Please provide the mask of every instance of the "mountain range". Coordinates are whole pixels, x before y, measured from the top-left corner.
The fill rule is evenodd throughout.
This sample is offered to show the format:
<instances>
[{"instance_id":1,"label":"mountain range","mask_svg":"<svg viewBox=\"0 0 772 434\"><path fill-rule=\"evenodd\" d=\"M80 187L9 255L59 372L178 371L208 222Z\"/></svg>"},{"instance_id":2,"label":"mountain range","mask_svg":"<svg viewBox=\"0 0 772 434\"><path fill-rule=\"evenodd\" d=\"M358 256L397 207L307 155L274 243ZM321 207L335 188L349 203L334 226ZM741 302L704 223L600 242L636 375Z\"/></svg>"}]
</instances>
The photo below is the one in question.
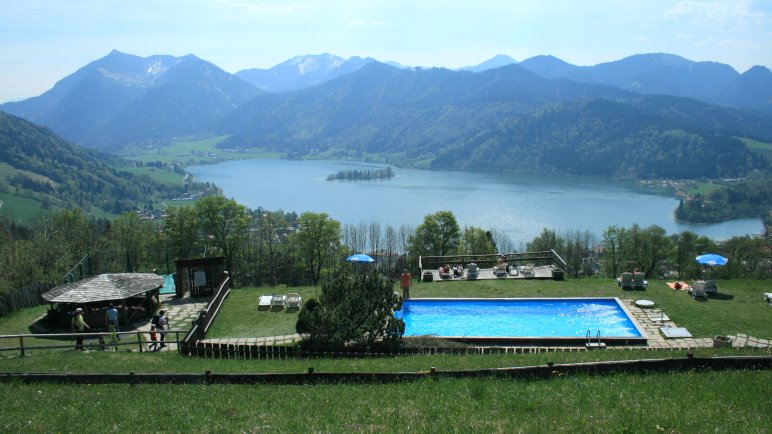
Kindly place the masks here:
<instances>
[{"instance_id":1,"label":"mountain range","mask_svg":"<svg viewBox=\"0 0 772 434\"><path fill-rule=\"evenodd\" d=\"M51 90L28 100L3 104L0 109L47 127L68 140L91 147L113 151L133 146L161 146L183 136L223 134L229 137L221 146L234 148L259 147L298 157L316 155L339 158L370 158L408 166L486 170L491 169L602 175L620 177L667 177L668 171L656 167L681 160L684 164L701 163L688 177L742 176L754 170L768 170L769 162L748 150L737 137L772 142L772 71L758 66L740 74L729 66L713 62L695 62L670 54L643 54L589 67L574 66L551 56L539 56L518 62L504 55L462 70L396 67L368 58L343 59L332 55L299 56L268 69L248 69L231 74L193 55L139 57L114 51L59 81Z\"/></svg>"}]
</instances>

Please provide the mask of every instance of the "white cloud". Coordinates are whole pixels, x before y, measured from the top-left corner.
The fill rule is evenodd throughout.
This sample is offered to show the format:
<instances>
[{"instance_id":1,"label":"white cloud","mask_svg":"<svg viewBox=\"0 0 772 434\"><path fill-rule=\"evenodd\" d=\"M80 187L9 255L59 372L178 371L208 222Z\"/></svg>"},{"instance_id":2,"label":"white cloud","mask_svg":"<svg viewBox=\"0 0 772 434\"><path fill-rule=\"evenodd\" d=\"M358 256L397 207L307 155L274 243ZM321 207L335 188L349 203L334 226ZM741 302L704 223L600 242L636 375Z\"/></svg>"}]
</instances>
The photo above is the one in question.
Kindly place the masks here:
<instances>
[{"instance_id":1,"label":"white cloud","mask_svg":"<svg viewBox=\"0 0 772 434\"><path fill-rule=\"evenodd\" d=\"M681 33L680 32L675 34L675 37L679 39L692 39L694 35Z\"/></svg>"},{"instance_id":2,"label":"white cloud","mask_svg":"<svg viewBox=\"0 0 772 434\"><path fill-rule=\"evenodd\" d=\"M347 27L380 27L389 25L385 21L379 20L369 20L355 19L347 22Z\"/></svg>"},{"instance_id":3,"label":"white cloud","mask_svg":"<svg viewBox=\"0 0 772 434\"><path fill-rule=\"evenodd\" d=\"M723 27L739 25L746 25L752 23L762 23L768 20L767 14L753 9L752 2L748 0L728 0L706 1L689 0L679 2L665 12L665 18L672 20L683 20L710 25Z\"/></svg>"},{"instance_id":4,"label":"white cloud","mask_svg":"<svg viewBox=\"0 0 772 434\"><path fill-rule=\"evenodd\" d=\"M639 43L648 41L648 38L645 36L641 35L634 37L634 42Z\"/></svg>"}]
</instances>

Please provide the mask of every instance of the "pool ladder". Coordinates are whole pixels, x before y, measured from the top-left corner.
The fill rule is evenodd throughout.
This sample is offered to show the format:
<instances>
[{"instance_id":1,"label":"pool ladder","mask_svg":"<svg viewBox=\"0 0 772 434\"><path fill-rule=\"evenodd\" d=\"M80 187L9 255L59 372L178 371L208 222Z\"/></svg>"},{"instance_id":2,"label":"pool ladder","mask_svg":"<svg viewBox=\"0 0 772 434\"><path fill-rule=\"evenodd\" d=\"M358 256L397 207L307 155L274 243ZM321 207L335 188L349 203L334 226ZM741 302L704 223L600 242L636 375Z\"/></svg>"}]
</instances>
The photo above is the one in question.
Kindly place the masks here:
<instances>
[{"instance_id":1,"label":"pool ladder","mask_svg":"<svg viewBox=\"0 0 772 434\"><path fill-rule=\"evenodd\" d=\"M587 342L585 345L587 349L594 349L605 348L606 344L601 341L601 333L598 328L596 335L596 340L594 343L592 340L591 330L589 328L586 334Z\"/></svg>"}]
</instances>

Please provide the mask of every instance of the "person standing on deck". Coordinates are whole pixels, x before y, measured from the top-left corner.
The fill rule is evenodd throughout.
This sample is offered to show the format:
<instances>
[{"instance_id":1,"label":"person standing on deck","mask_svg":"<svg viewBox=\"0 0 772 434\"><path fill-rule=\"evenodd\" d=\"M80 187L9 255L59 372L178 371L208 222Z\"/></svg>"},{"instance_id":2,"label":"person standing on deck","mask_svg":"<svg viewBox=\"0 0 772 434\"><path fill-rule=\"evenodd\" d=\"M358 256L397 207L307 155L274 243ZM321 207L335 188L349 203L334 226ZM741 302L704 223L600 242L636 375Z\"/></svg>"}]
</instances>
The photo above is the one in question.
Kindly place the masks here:
<instances>
[{"instance_id":1,"label":"person standing on deck","mask_svg":"<svg viewBox=\"0 0 772 434\"><path fill-rule=\"evenodd\" d=\"M400 283L403 293L403 299L411 299L409 294L412 277L408 270L404 269L400 277Z\"/></svg>"}]
</instances>

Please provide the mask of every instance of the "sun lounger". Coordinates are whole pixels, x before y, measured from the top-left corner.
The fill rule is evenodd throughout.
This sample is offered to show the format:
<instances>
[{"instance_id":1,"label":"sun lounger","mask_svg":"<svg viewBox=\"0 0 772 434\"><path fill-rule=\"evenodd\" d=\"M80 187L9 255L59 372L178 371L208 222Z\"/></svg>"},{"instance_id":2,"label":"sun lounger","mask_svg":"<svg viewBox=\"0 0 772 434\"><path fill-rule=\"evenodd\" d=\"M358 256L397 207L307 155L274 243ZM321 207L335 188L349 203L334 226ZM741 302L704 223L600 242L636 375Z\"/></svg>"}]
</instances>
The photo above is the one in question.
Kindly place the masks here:
<instances>
[{"instance_id":1,"label":"sun lounger","mask_svg":"<svg viewBox=\"0 0 772 434\"><path fill-rule=\"evenodd\" d=\"M695 281L692 285L690 291L694 299L701 298L707 298L707 294L705 290L705 281Z\"/></svg>"},{"instance_id":2,"label":"sun lounger","mask_svg":"<svg viewBox=\"0 0 772 434\"><path fill-rule=\"evenodd\" d=\"M507 264L505 263L501 263L503 264L498 264L494 270L494 273L497 278L506 278L508 274L507 268Z\"/></svg>"},{"instance_id":3,"label":"sun lounger","mask_svg":"<svg viewBox=\"0 0 772 434\"><path fill-rule=\"evenodd\" d=\"M625 272L621 274L621 275L617 280L617 284L622 288L633 288L633 274L629 272Z\"/></svg>"},{"instance_id":4,"label":"sun lounger","mask_svg":"<svg viewBox=\"0 0 772 434\"><path fill-rule=\"evenodd\" d=\"M663 326L659 329L666 338L688 338L693 336L685 327L679 327Z\"/></svg>"},{"instance_id":5,"label":"sun lounger","mask_svg":"<svg viewBox=\"0 0 772 434\"><path fill-rule=\"evenodd\" d=\"M632 286L637 289L637 288L641 288L644 289L647 287L648 283L644 278L645 277L644 273L639 272L633 274L633 282Z\"/></svg>"},{"instance_id":6,"label":"sun lounger","mask_svg":"<svg viewBox=\"0 0 772 434\"><path fill-rule=\"evenodd\" d=\"M267 310L271 308L273 296L269 295L262 295L264 296L260 296L258 304L258 310Z\"/></svg>"},{"instance_id":7,"label":"sun lounger","mask_svg":"<svg viewBox=\"0 0 772 434\"><path fill-rule=\"evenodd\" d=\"M479 274L479 268L476 263L471 263L468 265L467 272L467 279L469 280L473 280L478 278Z\"/></svg>"},{"instance_id":8,"label":"sun lounger","mask_svg":"<svg viewBox=\"0 0 772 434\"><path fill-rule=\"evenodd\" d=\"M439 275L440 279L444 280L448 280L452 279L452 276L448 267L447 269L444 267L440 267L439 270Z\"/></svg>"},{"instance_id":9,"label":"sun lounger","mask_svg":"<svg viewBox=\"0 0 772 434\"><path fill-rule=\"evenodd\" d=\"M271 309L274 310L283 310L286 304L287 296L285 295L274 295L272 298L271 305Z\"/></svg>"},{"instance_id":10,"label":"sun lounger","mask_svg":"<svg viewBox=\"0 0 772 434\"><path fill-rule=\"evenodd\" d=\"M287 296L286 303L287 309L300 309L302 305L302 297L297 293L289 293Z\"/></svg>"},{"instance_id":11,"label":"sun lounger","mask_svg":"<svg viewBox=\"0 0 772 434\"><path fill-rule=\"evenodd\" d=\"M708 294L714 294L718 293L716 282L715 280L706 280L705 283L705 292Z\"/></svg>"}]
</instances>

